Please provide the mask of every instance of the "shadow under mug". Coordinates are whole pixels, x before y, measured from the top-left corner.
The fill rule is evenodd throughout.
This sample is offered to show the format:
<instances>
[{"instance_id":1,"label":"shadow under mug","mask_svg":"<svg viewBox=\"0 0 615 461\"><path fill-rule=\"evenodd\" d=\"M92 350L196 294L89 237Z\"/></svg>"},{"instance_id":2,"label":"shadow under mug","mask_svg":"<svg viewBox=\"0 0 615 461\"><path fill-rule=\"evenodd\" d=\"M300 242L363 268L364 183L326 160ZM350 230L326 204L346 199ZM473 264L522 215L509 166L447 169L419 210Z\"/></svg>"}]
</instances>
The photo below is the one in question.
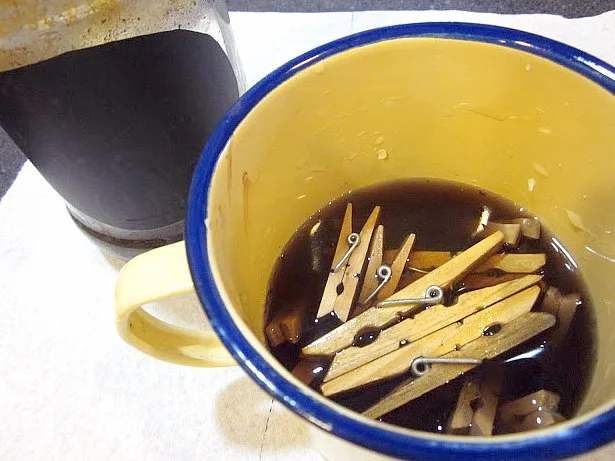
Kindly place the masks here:
<instances>
[{"instance_id":1,"label":"shadow under mug","mask_svg":"<svg viewBox=\"0 0 615 461\"><path fill-rule=\"evenodd\" d=\"M587 54L539 36L497 27L458 23L426 23L375 29L329 43L287 63L257 84L229 110L206 146L192 181L185 241L136 257L121 271L116 292L118 329L123 339L152 356L175 363L211 366L239 363L254 380L293 411L320 428L318 447L329 459L356 457L473 460L484 457L521 460L558 458L587 451L615 438L615 237L615 165L612 154L615 144L615 68ZM534 432L485 438L474 438L416 432L369 420L330 401L300 383L278 363L265 346L263 323L268 276L285 242L313 211L347 191L379 182L406 177L433 177L459 181L485 188L525 206L539 217L559 237L585 276L596 307L598 352L591 384L577 416L557 426ZM216 333L180 330L150 316L141 308L142 304L195 289ZM582 222L571 223L568 211L578 214Z\"/></svg>"}]
</instances>

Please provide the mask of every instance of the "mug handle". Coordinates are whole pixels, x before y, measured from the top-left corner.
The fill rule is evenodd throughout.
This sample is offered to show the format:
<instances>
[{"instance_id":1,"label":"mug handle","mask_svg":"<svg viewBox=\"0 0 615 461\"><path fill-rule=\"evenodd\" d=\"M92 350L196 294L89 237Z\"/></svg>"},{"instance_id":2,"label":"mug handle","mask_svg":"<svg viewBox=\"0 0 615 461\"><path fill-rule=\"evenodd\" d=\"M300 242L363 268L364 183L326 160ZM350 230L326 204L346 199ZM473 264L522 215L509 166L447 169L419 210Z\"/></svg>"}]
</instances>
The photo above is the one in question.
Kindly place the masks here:
<instances>
[{"instance_id":1,"label":"mug handle","mask_svg":"<svg viewBox=\"0 0 615 461\"><path fill-rule=\"evenodd\" d=\"M229 366L237 364L213 332L191 330L166 323L152 316L141 308L144 304L195 291L187 260L185 242L181 241L143 253L130 260L119 273L115 292L115 302L116 324L119 335L127 343L147 354L158 359L177 364L207 367Z\"/></svg>"}]
</instances>

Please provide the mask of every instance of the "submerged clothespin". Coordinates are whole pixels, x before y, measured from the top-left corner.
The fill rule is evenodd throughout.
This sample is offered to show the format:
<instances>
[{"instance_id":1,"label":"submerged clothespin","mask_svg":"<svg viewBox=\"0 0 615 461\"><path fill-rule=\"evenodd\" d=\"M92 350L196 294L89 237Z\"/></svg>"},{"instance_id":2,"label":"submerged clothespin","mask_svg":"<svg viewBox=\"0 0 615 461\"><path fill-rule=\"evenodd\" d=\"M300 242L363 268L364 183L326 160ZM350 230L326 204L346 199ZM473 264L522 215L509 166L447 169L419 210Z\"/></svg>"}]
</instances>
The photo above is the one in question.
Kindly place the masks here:
<instances>
[{"instance_id":1,"label":"submerged clothespin","mask_svg":"<svg viewBox=\"0 0 615 461\"><path fill-rule=\"evenodd\" d=\"M514 280L520 277L520 274L510 273L498 273L493 275L488 273L473 273L464 278L459 284L458 287L461 291L472 291L496 285L505 282Z\"/></svg>"},{"instance_id":2,"label":"submerged clothespin","mask_svg":"<svg viewBox=\"0 0 615 461\"><path fill-rule=\"evenodd\" d=\"M564 421L567 419L557 412L545 411L539 410L525 416L521 422L508 427L508 432L514 433L515 432L522 432L546 428Z\"/></svg>"},{"instance_id":3,"label":"submerged clothespin","mask_svg":"<svg viewBox=\"0 0 615 461\"><path fill-rule=\"evenodd\" d=\"M321 388L324 395L328 396L403 374L410 369L413 359L420 357L440 357L460 349L467 344L483 336L488 328L496 326L498 331L508 323L530 312L540 293L540 287L532 286L473 314L464 318L462 322L454 322L418 340L402 346L391 352L324 383ZM423 315L441 317L441 313L432 313L431 309ZM482 360L484 356L480 355L468 357Z\"/></svg>"},{"instance_id":4,"label":"submerged clothespin","mask_svg":"<svg viewBox=\"0 0 615 461\"><path fill-rule=\"evenodd\" d=\"M507 432L511 433L544 428L566 420L558 411L560 397L558 394L543 389L505 404L498 409L498 425L502 432Z\"/></svg>"},{"instance_id":5,"label":"submerged clothespin","mask_svg":"<svg viewBox=\"0 0 615 461\"><path fill-rule=\"evenodd\" d=\"M361 347L352 346L339 351L334 357L323 382L328 381L353 370L380 357L396 350L408 343L413 343L428 335L465 318L536 284L542 279L541 275L527 275L516 280L480 290L461 294L454 304L447 306L440 304L420 312L413 317L404 320L382 331L372 343Z\"/></svg>"},{"instance_id":6,"label":"submerged clothespin","mask_svg":"<svg viewBox=\"0 0 615 461\"><path fill-rule=\"evenodd\" d=\"M496 232L458 255L446 263L390 296L386 301L394 301L401 302L405 299L416 299L420 297L425 297L427 289L435 285L441 289L447 288L466 274L473 268L499 249L502 244L503 234ZM415 302L385 308L373 307L321 337L302 349L303 355L330 355L353 344L355 336L362 330L369 328L384 328L397 322L400 316L417 310L425 305Z\"/></svg>"},{"instance_id":7,"label":"submerged clothespin","mask_svg":"<svg viewBox=\"0 0 615 461\"><path fill-rule=\"evenodd\" d=\"M508 245L515 247L519 244L520 239L521 235L521 225L516 223L505 223L489 222L484 228L481 235L489 235L495 232L502 232L504 236L504 242Z\"/></svg>"},{"instance_id":8,"label":"submerged clothespin","mask_svg":"<svg viewBox=\"0 0 615 461\"><path fill-rule=\"evenodd\" d=\"M526 416L539 411L544 411L553 413L557 412L560 400L560 396L553 392L543 389L509 402L501 406L498 410L498 424L505 427L515 425L521 423Z\"/></svg>"},{"instance_id":9,"label":"submerged clothespin","mask_svg":"<svg viewBox=\"0 0 615 461\"><path fill-rule=\"evenodd\" d=\"M272 347L276 347L285 342L289 342L295 344L299 341L306 325L306 310L304 306L296 305L287 311L279 312L269 323L265 329L269 342Z\"/></svg>"},{"instance_id":10,"label":"submerged clothespin","mask_svg":"<svg viewBox=\"0 0 615 461\"><path fill-rule=\"evenodd\" d=\"M380 301L389 297L395 292L402 276L407 260L415 240L415 234L409 234L398 250L393 252L387 252L392 263L383 265L384 226L378 226L372 242L366 274L359 298L359 305L363 311L370 306L372 302Z\"/></svg>"},{"instance_id":11,"label":"submerged clothespin","mask_svg":"<svg viewBox=\"0 0 615 461\"><path fill-rule=\"evenodd\" d=\"M472 426L472 422L476 406L476 402L480 400L481 394L480 389L481 385L480 376L469 376L463 380L460 391L454 411L450 416L447 423L446 430L447 434L462 435L468 435Z\"/></svg>"},{"instance_id":12,"label":"submerged clothespin","mask_svg":"<svg viewBox=\"0 0 615 461\"><path fill-rule=\"evenodd\" d=\"M291 372L298 380L309 386L319 375L323 369L323 364L317 361L312 361L305 359L301 359L294 367Z\"/></svg>"},{"instance_id":13,"label":"submerged clothespin","mask_svg":"<svg viewBox=\"0 0 615 461\"><path fill-rule=\"evenodd\" d=\"M409 234L406 238L394 256L390 266L392 274L389 283L383 287L383 288L377 295L376 300L381 301L386 299L393 295L397 290L401 277L415 240L415 234Z\"/></svg>"},{"instance_id":14,"label":"submerged clothespin","mask_svg":"<svg viewBox=\"0 0 615 461\"><path fill-rule=\"evenodd\" d=\"M546 264L546 255L543 253L530 254L500 253L489 257L481 264L473 269L471 273L482 273L495 271L499 271L509 273L533 273L541 269ZM410 271L424 274L429 272L449 261L459 253L443 251L414 251L408 257L406 263L406 268ZM391 259L397 250L386 250L384 253L384 260Z\"/></svg>"},{"instance_id":15,"label":"submerged clothespin","mask_svg":"<svg viewBox=\"0 0 615 461\"><path fill-rule=\"evenodd\" d=\"M512 223L519 224L522 236L534 240L540 239L541 229L541 224L539 218L517 218L512 220Z\"/></svg>"},{"instance_id":16,"label":"submerged clothespin","mask_svg":"<svg viewBox=\"0 0 615 461\"><path fill-rule=\"evenodd\" d=\"M473 376L469 376L463 381L455 409L449 418L446 429L448 434L479 436L489 436L493 434L502 385L502 370L497 367L489 367L484 371Z\"/></svg>"},{"instance_id":17,"label":"submerged clothespin","mask_svg":"<svg viewBox=\"0 0 615 461\"><path fill-rule=\"evenodd\" d=\"M549 287L545 294L540 310L553 314L557 319L557 324L551 338L554 343L561 344L568 334L574 316L578 308L582 303L580 295L577 293L562 295L558 289L554 287Z\"/></svg>"},{"instance_id":18,"label":"submerged clothespin","mask_svg":"<svg viewBox=\"0 0 615 461\"><path fill-rule=\"evenodd\" d=\"M352 206L349 202L347 206L331 268L321 300L317 314L317 319L334 313L343 323L347 320L356 297L365 264L368 251L380 212L380 207L376 206L359 233L352 233Z\"/></svg>"},{"instance_id":19,"label":"submerged clothespin","mask_svg":"<svg viewBox=\"0 0 615 461\"><path fill-rule=\"evenodd\" d=\"M374 234L370 247L368 259L369 259L362 288L358 300L359 305L363 305L371 294L376 290L380 282L378 279L377 274L378 268L382 265L383 259L384 233L384 226L378 225Z\"/></svg>"},{"instance_id":20,"label":"submerged clothespin","mask_svg":"<svg viewBox=\"0 0 615 461\"><path fill-rule=\"evenodd\" d=\"M540 312L529 312L503 325L494 335L482 336L470 342L456 350L442 356L444 358L465 358L469 357L478 358L482 361L489 360L521 344L551 327L555 324L555 317L551 314ZM412 377L404 381L378 402L363 412L366 417L378 418L452 380L478 366L480 363L448 364L433 364L429 372L417 377Z\"/></svg>"},{"instance_id":21,"label":"submerged clothespin","mask_svg":"<svg viewBox=\"0 0 615 461\"><path fill-rule=\"evenodd\" d=\"M474 412L469 433L472 436L490 436L493 434L496 415L502 387L502 374L500 369L494 369L482 377L480 385L480 394L478 403Z\"/></svg>"}]
</instances>

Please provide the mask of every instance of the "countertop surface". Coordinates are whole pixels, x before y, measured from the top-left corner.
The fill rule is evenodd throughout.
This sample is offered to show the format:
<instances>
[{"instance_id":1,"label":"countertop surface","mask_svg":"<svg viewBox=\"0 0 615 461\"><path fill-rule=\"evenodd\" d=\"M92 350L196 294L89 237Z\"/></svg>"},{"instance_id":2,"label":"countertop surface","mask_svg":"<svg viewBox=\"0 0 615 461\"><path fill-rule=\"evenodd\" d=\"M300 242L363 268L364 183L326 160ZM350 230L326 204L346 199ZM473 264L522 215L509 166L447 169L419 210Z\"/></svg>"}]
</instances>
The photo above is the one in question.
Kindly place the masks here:
<instances>
[{"instance_id":1,"label":"countertop surface","mask_svg":"<svg viewBox=\"0 0 615 461\"><path fill-rule=\"evenodd\" d=\"M312 443L307 425L255 385L240 368L202 369L175 366L152 359L122 343L116 334L113 316L113 291L117 271L75 227L66 212L61 199L28 162L0 203L0 296L2 307L0 332L0 460L174 460L203 459L322 460ZM381 25L408 22L455 20L499 24L538 33L570 44L615 64L615 11L594 17L570 19L548 15L505 15L447 11L296 13L231 13L231 22L250 85L290 58L340 36ZM615 443L576 459L587 461L615 459ZM203 316L192 301L181 306L201 322ZM1 140L0 150L7 147Z\"/></svg>"},{"instance_id":2,"label":"countertop surface","mask_svg":"<svg viewBox=\"0 0 615 461\"><path fill-rule=\"evenodd\" d=\"M560 15L570 18L592 16L615 9L615 0L595 0L591 1L575 0L227 0L227 4L230 10L262 12L266 11L287 12L326 12L380 10L454 10L506 14L515 14L542 13Z\"/></svg>"}]
</instances>

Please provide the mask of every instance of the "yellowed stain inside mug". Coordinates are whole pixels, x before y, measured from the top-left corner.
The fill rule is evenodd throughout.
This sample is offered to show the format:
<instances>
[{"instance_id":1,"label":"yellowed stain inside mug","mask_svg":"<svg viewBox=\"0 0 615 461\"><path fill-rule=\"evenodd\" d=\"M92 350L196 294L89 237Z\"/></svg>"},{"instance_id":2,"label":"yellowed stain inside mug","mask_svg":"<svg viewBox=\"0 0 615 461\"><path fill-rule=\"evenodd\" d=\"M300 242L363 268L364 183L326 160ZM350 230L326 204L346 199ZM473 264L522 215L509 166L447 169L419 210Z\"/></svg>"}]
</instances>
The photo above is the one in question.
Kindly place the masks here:
<instances>
[{"instance_id":1,"label":"yellowed stain inside mug","mask_svg":"<svg viewBox=\"0 0 615 461\"><path fill-rule=\"evenodd\" d=\"M353 189L375 183L403 177L438 177L481 186L515 201L539 215L571 253L587 279L597 309L599 354L594 379L582 410L588 412L613 399L615 392L615 284L615 171L612 158L615 141L615 97L595 83L549 60L502 46L450 39L414 38L381 42L337 54L300 72L264 98L238 127L219 161L209 198L208 231L211 263L215 267L222 292L253 334L263 342L263 310L269 273L284 244L309 215L329 201Z\"/></svg>"}]
</instances>

